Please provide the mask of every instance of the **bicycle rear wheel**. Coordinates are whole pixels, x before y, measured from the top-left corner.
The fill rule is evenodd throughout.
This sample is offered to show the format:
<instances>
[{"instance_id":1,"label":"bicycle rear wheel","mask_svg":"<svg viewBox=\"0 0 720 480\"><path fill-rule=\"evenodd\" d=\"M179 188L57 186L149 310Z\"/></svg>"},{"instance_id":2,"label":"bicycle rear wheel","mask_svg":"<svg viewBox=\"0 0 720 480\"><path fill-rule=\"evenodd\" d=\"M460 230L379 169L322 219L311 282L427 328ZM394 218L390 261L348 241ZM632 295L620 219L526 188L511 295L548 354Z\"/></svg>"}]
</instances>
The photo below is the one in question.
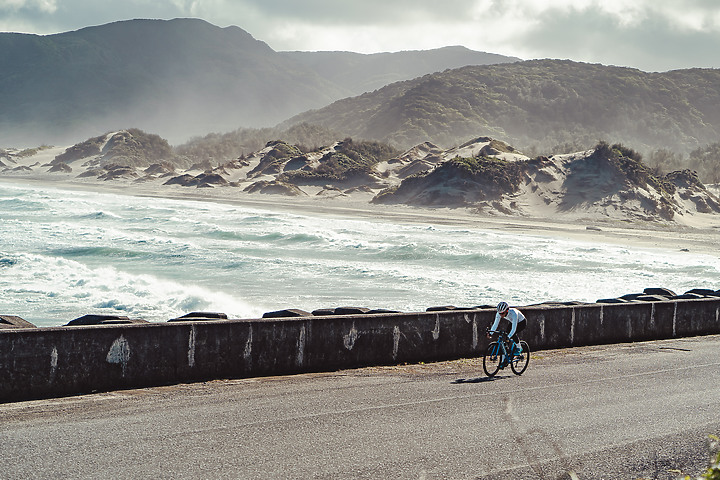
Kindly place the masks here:
<instances>
[{"instance_id":1,"label":"bicycle rear wheel","mask_svg":"<svg viewBox=\"0 0 720 480\"><path fill-rule=\"evenodd\" d=\"M530 354L530 350L528 344L524 341L520 341L519 344L522 349L522 353L519 355L515 355L510 362L512 371L517 375L521 375L526 369L529 363Z\"/></svg>"},{"instance_id":2,"label":"bicycle rear wheel","mask_svg":"<svg viewBox=\"0 0 720 480\"><path fill-rule=\"evenodd\" d=\"M502 356L502 349L499 344L495 341L490 343L487 348L486 352L483 358L483 369L487 376L492 377L496 375L499 370Z\"/></svg>"}]
</instances>

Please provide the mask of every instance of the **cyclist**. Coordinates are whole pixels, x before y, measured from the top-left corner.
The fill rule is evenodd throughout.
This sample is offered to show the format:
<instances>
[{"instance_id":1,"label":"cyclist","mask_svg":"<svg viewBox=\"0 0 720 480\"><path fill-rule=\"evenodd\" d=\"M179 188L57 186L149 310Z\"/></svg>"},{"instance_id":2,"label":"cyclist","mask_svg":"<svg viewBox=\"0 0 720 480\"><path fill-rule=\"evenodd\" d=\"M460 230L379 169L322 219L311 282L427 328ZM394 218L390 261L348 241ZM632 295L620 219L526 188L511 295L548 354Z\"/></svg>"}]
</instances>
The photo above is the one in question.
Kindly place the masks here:
<instances>
[{"instance_id":1,"label":"cyclist","mask_svg":"<svg viewBox=\"0 0 720 480\"><path fill-rule=\"evenodd\" d=\"M519 343L518 333L524 330L526 326L526 318L518 309L509 307L508 303L501 301L497 306L497 311L493 325L488 330L487 337L492 338L491 334L497 332L501 319L504 319L511 323L511 327L508 336L512 341L516 349L514 353L518 354L522 353L522 349Z\"/></svg>"}]
</instances>

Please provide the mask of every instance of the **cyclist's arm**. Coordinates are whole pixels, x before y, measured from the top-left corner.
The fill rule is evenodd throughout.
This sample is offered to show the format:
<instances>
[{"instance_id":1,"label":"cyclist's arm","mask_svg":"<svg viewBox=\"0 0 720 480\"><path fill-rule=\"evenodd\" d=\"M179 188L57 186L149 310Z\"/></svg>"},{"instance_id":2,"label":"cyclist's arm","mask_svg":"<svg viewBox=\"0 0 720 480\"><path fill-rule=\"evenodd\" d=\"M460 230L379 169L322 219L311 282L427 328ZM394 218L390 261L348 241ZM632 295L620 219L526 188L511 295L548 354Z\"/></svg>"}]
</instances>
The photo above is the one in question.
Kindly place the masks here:
<instances>
[{"instance_id":1,"label":"cyclist's arm","mask_svg":"<svg viewBox=\"0 0 720 480\"><path fill-rule=\"evenodd\" d=\"M517 326L520 320L519 316L516 312L511 309L509 313L508 314L509 319L511 323L511 329L509 333L508 334L508 338L512 338L515 333L517 329Z\"/></svg>"},{"instance_id":2,"label":"cyclist's arm","mask_svg":"<svg viewBox=\"0 0 720 480\"><path fill-rule=\"evenodd\" d=\"M497 312L495 318L494 322L487 332L487 337L490 338L492 334L496 333L497 329L498 329L501 317L500 316Z\"/></svg>"},{"instance_id":3,"label":"cyclist's arm","mask_svg":"<svg viewBox=\"0 0 720 480\"><path fill-rule=\"evenodd\" d=\"M492 325L489 330L493 332L497 331L497 329L498 329L501 317L499 314L500 313L496 313L495 319L493 324Z\"/></svg>"}]
</instances>

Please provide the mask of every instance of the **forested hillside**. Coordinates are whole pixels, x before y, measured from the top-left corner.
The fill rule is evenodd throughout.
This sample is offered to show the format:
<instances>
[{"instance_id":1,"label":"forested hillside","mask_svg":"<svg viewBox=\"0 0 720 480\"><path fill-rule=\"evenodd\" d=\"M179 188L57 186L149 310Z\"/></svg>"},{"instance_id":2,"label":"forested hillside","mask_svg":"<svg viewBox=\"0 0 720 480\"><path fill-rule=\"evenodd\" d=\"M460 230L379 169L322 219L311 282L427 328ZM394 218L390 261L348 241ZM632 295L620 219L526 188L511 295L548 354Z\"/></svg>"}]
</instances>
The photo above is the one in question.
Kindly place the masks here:
<instances>
[{"instance_id":1,"label":"forested hillside","mask_svg":"<svg viewBox=\"0 0 720 480\"><path fill-rule=\"evenodd\" d=\"M296 116L283 125L305 122L330 127L353 137L385 141L404 148L427 140L447 148L473 135L487 135L502 139L529 153L565 150L570 151L593 146L598 140L612 138L631 145L645 154L662 148L682 155L716 141L720 136L720 70L697 69L659 73L648 73L634 69L556 60L542 60L504 64L466 67L423 76L417 79L393 84L374 92L338 101L327 107Z\"/></svg>"}]
</instances>

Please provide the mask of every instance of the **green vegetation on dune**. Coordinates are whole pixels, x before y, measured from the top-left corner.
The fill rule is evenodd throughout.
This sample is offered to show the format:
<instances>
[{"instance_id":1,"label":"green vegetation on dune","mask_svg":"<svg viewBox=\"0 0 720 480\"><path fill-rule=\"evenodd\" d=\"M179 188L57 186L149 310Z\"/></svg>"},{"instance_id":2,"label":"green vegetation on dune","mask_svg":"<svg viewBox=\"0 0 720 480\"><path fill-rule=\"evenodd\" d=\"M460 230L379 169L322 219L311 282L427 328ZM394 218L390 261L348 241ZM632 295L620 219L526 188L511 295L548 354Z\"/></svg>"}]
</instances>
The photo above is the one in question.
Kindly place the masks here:
<instances>
[{"instance_id":1,"label":"green vegetation on dune","mask_svg":"<svg viewBox=\"0 0 720 480\"><path fill-rule=\"evenodd\" d=\"M438 169L447 169L459 172L460 176L474 180L484 185L493 191L500 191L508 193L514 192L523 179L523 172L527 165L528 161L517 161L511 162L491 157L477 156L479 157L463 158L458 157L441 165Z\"/></svg>"},{"instance_id":2,"label":"green vegetation on dune","mask_svg":"<svg viewBox=\"0 0 720 480\"><path fill-rule=\"evenodd\" d=\"M367 167L375 165L380 162L391 159L401 152L390 145L375 141L356 141L348 137L342 141L337 149L337 151L352 159L358 166L363 166Z\"/></svg>"},{"instance_id":3,"label":"green vegetation on dune","mask_svg":"<svg viewBox=\"0 0 720 480\"><path fill-rule=\"evenodd\" d=\"M317 167L313 169L303 169L283 173L277 180L299 184L345 181L355 178L363 178L372 182L374 173L373 167L380 162L397 156L400 152L392 147L378 142L362 141L357 142L347 137L334 150L327 153L321 158Z\"/></svg>"},{"instance_id":4,"label":"green vegetation on dune","mask_svg":"<svg viewBox=\"0 0 720 480\"><path fill-rule=\"evenodd\" d=\"M53 147L45 145L44 145L38 147L25 149L17 153L17 157L22 158L29 157L33 156L42 151Z\"/></svg>"},{"instance_id":5,"label":"green vegetation on dune","mask_svg":"<svg viewBox=\"0 0 720 480\"><path fill-rule=\"evenodd\" d=\"M433 206L449 206L454 207L474 204L480 201L496 199L516 191L524 180L529 161L509 161L482 155L467 158L457 157L439 164L436 168L413 175L403 180L399 186L392 186L382 191L373 199L373 203L406 203Z\"/></svg>"},{"instance_id":6,"label":"green vegetation on dune","mask_svg":"<svg viewBox=\"0 0 720 480\"><path fill-rule=\"evenodd\" d=\"M114 135L109 139L106 148L107 153L105 157L106 162L124 165L134 165L145 166L152 162L166 160L173 158L174 154L170 146L166 140L155 134L150 134L138 129L130 129Z\"/></svg>"},{"instance_id":7,"label":"green vegetation on dune","mask_svg":"<svg viewBox=\"0 0 720 480\"><path fill-rule=\"evenodd\" d=\"M296 146L295 146L283 141L276 141L271 143L267 146L272 146L272 148L266 155L274 158L280 160L300 155L302 154L301 150Z\"/></svg>"},{"instance_id":8,"label":"green vegetation on dune","mask_svg":"<svg viewBox=\"0 0 720 480\"><path fill-rule=\"evenodd\" d=\"M337 152L331 152L323 156L318 167L308 170L299 170L283 173L278 178L279 181L300 185L342 181L345 180L347 175L359 171L366 171L367 169L361 168L358 164L344 154Z\"/></svg>"},{"instance_id":9,"label":"green vegetation on dune","mask_svg":"<svg viewBox=\"0 0 720 480\"><path fill-rule=\"evenodd\" d=\"M332 143L342 136L326 128L302 123L286 129L273 128L253 129L247 128L239 129L226 133L214 133L201 137L197 137L175 148L176 153L189 159L193 162L199 162L207 160L214 160L218 162L224 162L259 150L269 142L275 139L281 139L289 144L297 145L301 150L310 151Z\"/></svg>"},{"instance_id":10,"label":"green vegetation on dune","mask_svg":"<svg viewBox=\"0 0 720 480\"><path fill-rule=\"evenodd\" d=\"M270 150L264 154L258 165L247 174L250 176L258 176L264 174L275 174L279 173L290 158L302 156L302 151L296 146L291 145L283 141L278 140L266 143L266 148L270 146Z\"/></svg>"},{"instance_id":11,"label":"green vegetation on dune","mask_svg":"<svg viewBox=\"0 0 720 480\"><path fill-rule=\"evenodd\" d=\"M173 161L177 163L181 163L166 140L155 134L151 134L135 128L94 137L73 146L56 156L52 163L57 164L62 163L69 164L75 161L92 157L99 157L93 161L104 166L116 165L146 167L154 162L167 161Z\"/></svg>"},{"instance_id":12,"label":"green vegetation on dune","mask_svg":"<svg viewBox=\"0 0 720 480\"><path fill-rule=\"evenodd\" d=\"M594 154L589 158L597 158L606 161L616 172L620 176L627 179L635 186L643 187L650 185L659 192L665 195L672 195L675 191L675 187L669 182L663 178L655 175L652 169L642 162L642 155L635 151L621 144L615 144L611 146L606 142L602 141L595 148Z\"/></svg>"},{"instance_id":13,"label":"green vegetation on dune","mask_svg":"<svg viewBox=\"0 0 720 480\"><path fill-rule=\"evenodd\" d=\"M80 143L74 145L68 148L54 159L52 163L64 163L68 164L81 159L100 154L102 145L105 143L105 135L102 136L94 137Z\"/></svg>"}]
</instances>

